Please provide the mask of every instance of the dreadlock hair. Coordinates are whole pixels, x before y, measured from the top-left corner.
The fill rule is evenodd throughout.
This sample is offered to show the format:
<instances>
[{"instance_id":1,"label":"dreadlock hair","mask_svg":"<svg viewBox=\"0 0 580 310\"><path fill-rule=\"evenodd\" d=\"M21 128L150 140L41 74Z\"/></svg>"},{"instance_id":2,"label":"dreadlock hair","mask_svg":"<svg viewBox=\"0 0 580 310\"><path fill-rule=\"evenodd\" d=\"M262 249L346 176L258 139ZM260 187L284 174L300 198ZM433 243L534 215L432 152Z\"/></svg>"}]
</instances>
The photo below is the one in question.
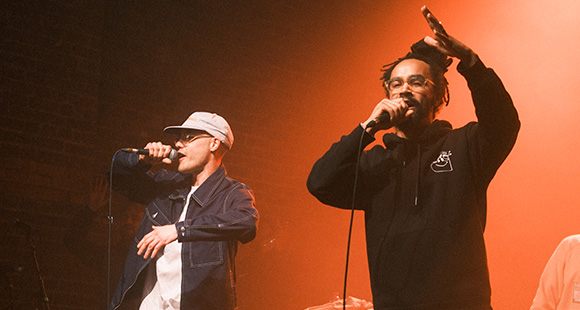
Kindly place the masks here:
<instances>
[{"instance_id":1,"label":"dreadlock hair","mask_svg":"<svg viewBox=\"0 0 580 310\"><path fill-rule=\"evenodd\" d=\"M433 112L436 116L444 102L447 107L450 97L449 95L448 82L444 75L448 70L447 68L451 65L452 59L448 57L436 48L425 43L423 39L422 39L411 46L411 51L405 56L400 58L394 62L383 66L381 70L383 74L381 78L382 84L385 89L387 97L389 96L389 92L385 84L391 77L394 67L403 61L409 59L418 59L428 64L433 78L436 102L435 102Z\"/></svg>"}]
</instances>

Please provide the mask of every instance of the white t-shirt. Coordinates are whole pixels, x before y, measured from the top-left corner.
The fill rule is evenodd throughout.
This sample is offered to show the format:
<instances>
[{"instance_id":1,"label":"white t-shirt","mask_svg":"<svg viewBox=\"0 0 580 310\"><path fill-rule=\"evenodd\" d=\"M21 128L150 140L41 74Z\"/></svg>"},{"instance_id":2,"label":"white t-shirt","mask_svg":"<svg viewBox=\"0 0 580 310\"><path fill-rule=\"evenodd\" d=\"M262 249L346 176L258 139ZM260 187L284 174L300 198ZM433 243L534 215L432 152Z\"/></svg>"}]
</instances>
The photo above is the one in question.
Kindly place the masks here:
<instances>
[{"instance_id":1,"label":"white t-shirt","mask_svg":"<svg viewBox=\"0 0 580 310\"><path fill-rule=\"evenodd\" d=\"M572 235L563 239L552 255L545 268L541 276L539 286L532 304L530 310L567 310L580 309L580 235Z\"/></svg>"},{"instance_id":2,"label":"white t-shirt","mask_svg":"<svg viewBox=\"0 0 580 310\"><path fill-rule=\"evenodd\" d=\"M146 294L140 306L139 310L176 310L180 309L181 286L182 278L181 270L182 266L181 256L182 244L176 240L166 245L157 255L156 259L149 264L146 276L146 281L144 294ZM178 221L184 221L192 194L199 186L193 186L187 197L187 200Z\"/></svg>"}]
</instances>

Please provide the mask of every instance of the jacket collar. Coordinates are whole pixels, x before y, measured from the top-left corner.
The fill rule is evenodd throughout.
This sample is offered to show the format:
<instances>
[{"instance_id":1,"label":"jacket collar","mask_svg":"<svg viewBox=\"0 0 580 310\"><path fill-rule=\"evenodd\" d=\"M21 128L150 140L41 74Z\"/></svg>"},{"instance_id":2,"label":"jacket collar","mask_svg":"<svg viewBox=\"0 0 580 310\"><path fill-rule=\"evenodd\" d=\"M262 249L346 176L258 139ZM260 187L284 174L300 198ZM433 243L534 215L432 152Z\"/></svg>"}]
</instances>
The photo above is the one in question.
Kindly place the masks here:
<instances>
[{"instance_id":1,"label":"jacket collar","mask_svg":"<svg viewBox=\"0 0 580 310\"><path fill-rule=\"evenodd\" d=\"M219 186L226 177L227 173L224 166L220 165L217 170L212 173L200 186L197 190L193 193L192 198L196 200L202 208L206 204L215 192Z\"/></svg>"}]
</instances>

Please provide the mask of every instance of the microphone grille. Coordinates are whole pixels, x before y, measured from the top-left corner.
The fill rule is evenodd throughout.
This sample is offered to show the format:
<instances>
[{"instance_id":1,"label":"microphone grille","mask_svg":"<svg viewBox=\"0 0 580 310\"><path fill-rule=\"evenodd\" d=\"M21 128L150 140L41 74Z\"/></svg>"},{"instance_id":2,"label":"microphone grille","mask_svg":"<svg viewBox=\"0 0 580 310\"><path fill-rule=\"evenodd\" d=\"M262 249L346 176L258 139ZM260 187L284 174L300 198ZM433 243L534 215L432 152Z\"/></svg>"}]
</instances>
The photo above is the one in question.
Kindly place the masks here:
<instances>
[{"instance_id":1,"label":"microphone grille","mask_svg":"<svg viewBox=\"0 0 580 310\"><path fill-rule=\"evenodd\" d=\"M171 148L170 154L169 152L168 158L173 162L179 159L180 155L177 151L178 150L172 149Z\"/></svg>"}]
</instances>

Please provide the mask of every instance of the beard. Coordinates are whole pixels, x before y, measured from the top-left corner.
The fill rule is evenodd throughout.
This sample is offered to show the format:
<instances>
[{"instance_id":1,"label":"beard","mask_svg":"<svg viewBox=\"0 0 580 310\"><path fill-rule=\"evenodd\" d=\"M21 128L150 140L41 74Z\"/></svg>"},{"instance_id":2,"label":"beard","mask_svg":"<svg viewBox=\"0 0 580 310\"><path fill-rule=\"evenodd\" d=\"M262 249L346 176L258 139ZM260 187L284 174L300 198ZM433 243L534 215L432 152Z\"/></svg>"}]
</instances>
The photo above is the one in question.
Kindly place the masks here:
<instances>
[{"instance_id":1,"label":"beard","mask_svg":"<svg viewBox=\"0 0 580 310\"><path fill-rule=\"evenodd\" d=\"M423 127L431 123L432 121L431 116L433 112L433 103L425 101L421 102L411 96L406 96L402 98L408 106L414 110L412 115L408 119L397 126L400 129L404 131L407 129L415 129Z\"/></svg>"}]
</instances>

